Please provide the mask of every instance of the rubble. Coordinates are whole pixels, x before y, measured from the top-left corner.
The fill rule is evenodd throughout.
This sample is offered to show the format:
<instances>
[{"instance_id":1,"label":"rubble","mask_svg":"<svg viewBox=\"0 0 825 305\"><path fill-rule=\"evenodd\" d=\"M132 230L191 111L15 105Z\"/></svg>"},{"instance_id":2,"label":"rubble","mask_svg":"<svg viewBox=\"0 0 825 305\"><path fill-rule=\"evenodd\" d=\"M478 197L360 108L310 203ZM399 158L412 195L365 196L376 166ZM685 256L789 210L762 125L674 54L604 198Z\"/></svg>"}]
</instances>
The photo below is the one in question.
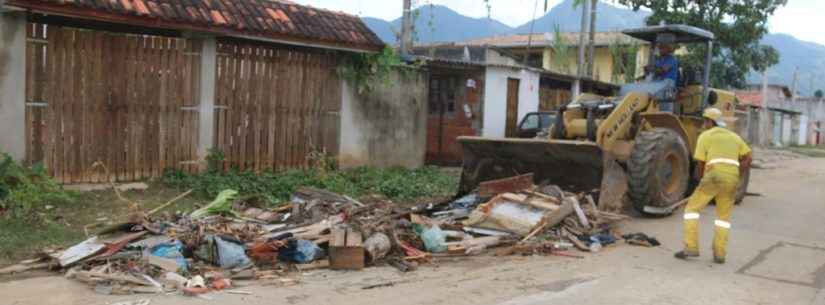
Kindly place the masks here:
<instances>
[{"instance_id":1,"label":"rubble","mask_svg":"<svg viewBox=\"0 0 825 305\"><path fill-rule=\"evenodd\" d=\"M234 190L224 190L211 203L187 215L159 215L155 210L105 230L109 234L94 236L62 252L27 262L37 268L46 263L66 272L66 277L86 283L98 293L111 294L160 293L176 292L191 296L208 297L207 293L242 288L245 282L252 280L265 285L286 286L299 284L300 273L319 269L358 270L377 265L390 265L403 272L415 271L418 266L438 259L490 254L501 255L552 255L573 258L584 258L569 251L596 252L615 243L622 238L612 225L628 217L599 210L590 194L567 192L556 186L539 186L524 182L531 174L485 183L483 193L475 192L451 202L402 208L385 199L371 198L362 202L346 196L311 188L299 188L290 201L274 208L266 208L256 196L239 197ZM653 246L659 243L642 233L624 236L633 245ZM21 265L11 270L26 270L28 265Z\"/></svg>"}]
</instances>

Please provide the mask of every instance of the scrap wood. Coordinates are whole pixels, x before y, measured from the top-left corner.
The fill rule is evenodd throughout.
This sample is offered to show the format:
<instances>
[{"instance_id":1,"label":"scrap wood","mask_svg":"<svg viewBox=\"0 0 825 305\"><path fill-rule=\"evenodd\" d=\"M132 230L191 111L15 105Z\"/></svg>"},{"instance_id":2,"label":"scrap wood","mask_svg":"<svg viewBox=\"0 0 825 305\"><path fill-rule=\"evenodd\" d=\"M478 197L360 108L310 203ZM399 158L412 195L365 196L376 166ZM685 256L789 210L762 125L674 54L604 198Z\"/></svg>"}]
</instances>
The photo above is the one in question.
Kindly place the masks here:
<instances>
[{"instance_id":1,"label":"scrap wood","mask_svg":"<svg viewBox=\"0 0 825 305\"><path fill-rule=\"evenodd\" d=\"M193 192L193 188L181 194L161 205L152 210L147 213L146 214L147 217L151 216L175 203L177 201L187 196Z\"/></svg>"},{"instance_id":2,"label":"scrap wood","mask_svg":"<svg viewBox=\"0 0 825 305\"><path fill-rule=\"evenodd\" d=\"M23 263L10 266L0 269L0 275L12 274L16 273L20 273L33 270L41 269L45 269L49 267L51 263L45 262L39 263L23 264Z\"/></svg>"},{"instance_id":3,"label":"scrap wood","mask_svg":"<svg viewBox=\"0 0 825 305\"><path fill-rule=\"evenodd\" d=\"M128 275L122 274L111 274L99 272L89 271L79 271L74 275L79 279L86 279L91 282L96 282L100 280L108 280L120 282L140 285L145 286L154 286L153 283L148 282ZM99 280L94 279L98 278Z\"/></svg>"},{"instance_id":4,"label":"scrap wood","mask_svg":"<svg viewBox=\"0 0 825 305\"><path fill-rule=\"evenodd\" d=\"M110 257L120 251L133 241L142 237L148 233L148 231L142 231L134 233L125 235L119 238L109 242L104 242L105 248L104 252L94 257L94 259L101 259L105 258Z\"/></svg>"},{"instance_id":5,"label":"scrap wood","mask_svg":"<svg viewBox=\"0 0 825 305\"><path fill-rule=\"evenodd\" d=\"M483 182L479 186L479 196L484 197L491 197L499 194L511 192L516 192L522 190L534 188L533 179L533 173L522 175L501 179Z\"/></svg>"},{"instance_id":6,"label":"scrap wood","mask_svg":"<svg viewBox=\"0 0 825 305\"><path fill-rule=\"evenodd\" d=\"M574 207L575 201L571 200L573 197L566 197L563 201L562 206L557 210L551 212L547 214L545 219L546 227L554 227L561 223L566 218L574 212Z\"/></svg>"},{"instance_id":7,"label":"scrap wood","mask_svg":"<svg viewBox=\"0 0 825 305\"><path fill-rule=\"evenodd\" d=\"M328 260L319 260L311 263L305 264L296 264L295 266L300 272L306 271L329 268L330 266L330 261Z\"/></svg>"},{"instance_id":8,"label":"scrap wood","mask_svg":"<svg viewBox=\"0 0 825 305\"><path fill-rule=\"evenodd\" d=\"M583 210L580 205L579 200L575 197L569 197L572 202L573 202L574 210L576 214L581 225L582 225L586 228L590 228L590 224Z\"/></svg>"},{"instance_id":9,"label":"scrap wood","mask_svg":"<svg viewBox=\"0 0 825 305\"><path fill-rule=\"evenodd\" d=\"M294 205L292 203L288 203L286 204L281 206L273 210L274 212L279 213L292 210Z\"/></svg>"},{"instance_id":10,"label":"scrap wood","mask_svg":"<svg viewBox=\"0 0 825 305\"><path fill-rule=\"evenodd\" d=\"M579 251L589 252L590 250L591 249L575 236L568 231L567 228L562 228L562 235L568 239Z\"/></svg>"},{"instance_id":11,"label":"scrap wood","mask_svg":"<svg viewBox=\"0 0 825 305\"><path fill-rule=\"evenodd\" d=\"M513 201L519 203L532 206L539 209L548 210L556 210L560 207L554 202L545 201L533 199L532 200L530 196L512 193L506 193L499 195L503 198L509 201Z\"/></svg>"},{"instance_id":12,"label":"scrap wood","mask_svg":"<svg viewBox=\"0 0 825 305\"><path fill-rule=\"evenodd\" d=\"M71 247L62 253L58 259L60 266L68 266L94 255L101 251L105 248L105 244L98 242L97 236L90 238L83 242Z\"/></svg>"}]
</instances>

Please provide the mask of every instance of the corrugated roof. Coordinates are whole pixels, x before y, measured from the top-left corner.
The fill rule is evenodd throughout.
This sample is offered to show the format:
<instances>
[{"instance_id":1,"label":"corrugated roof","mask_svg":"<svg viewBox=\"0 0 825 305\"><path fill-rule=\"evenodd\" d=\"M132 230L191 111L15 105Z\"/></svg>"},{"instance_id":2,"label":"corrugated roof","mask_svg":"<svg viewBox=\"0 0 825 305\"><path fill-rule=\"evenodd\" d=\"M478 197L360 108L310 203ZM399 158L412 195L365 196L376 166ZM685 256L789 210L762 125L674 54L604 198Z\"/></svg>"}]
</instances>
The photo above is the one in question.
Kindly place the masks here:
<instances>
[{"instance_id":1,"label":"corrugated roof","mask_svg":"<svg viewBox=\"0 0 825 305\"><path fill-rule=\"evenodd\" d=\"M7 5L42 13L61 15L76 18L148 27L192 31L196 31L251 38L262 38L280 41L365 50L380 50L385 44L357 16L296 4L287 0L90 0L5 0Z\"/></svg>"},{"instance_id":2,"label":"corrugated roof","mask_svg":"<svg viewBox=\"0 0 825 305\"><path fill-rule=\"evenodd\" d=\"M551 46L554 41L555 33L538 33L534 34L520 34L488 37L470 40L458 43L456 44L471 45L487 45L503 47L525 47L529 44L534 47L545 46ZM627 44L635 43L640 44L647 44L647 42L630 37L619 32L597 32L595 36L595 46L606 46L614 43ZM578 46L578 33L570 32L560 33L560 34L565 43L570 46Z\"/></svg>"}]
</instances>

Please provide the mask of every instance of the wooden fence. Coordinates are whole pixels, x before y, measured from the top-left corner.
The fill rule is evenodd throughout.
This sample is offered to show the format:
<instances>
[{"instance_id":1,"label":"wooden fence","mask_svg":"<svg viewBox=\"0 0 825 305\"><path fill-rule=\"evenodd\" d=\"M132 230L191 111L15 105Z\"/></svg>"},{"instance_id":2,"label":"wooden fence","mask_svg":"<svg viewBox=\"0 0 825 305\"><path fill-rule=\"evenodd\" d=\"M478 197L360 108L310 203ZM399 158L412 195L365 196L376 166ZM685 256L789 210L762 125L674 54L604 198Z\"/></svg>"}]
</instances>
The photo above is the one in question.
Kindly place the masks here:
<instances>
[{"instance_id":1,"label":"wooden fence","mask_svg":"<svg viewBox=\"0 0 825 305\"><path fill-rule=\"evenodd\" d=\"M43 162L53 176L63 183L98 182L114 180L128 181L157 176L167 167L192 171L197 169L198 122L200 59L201 46L195 41L177 38L142 35L130 35L30 23L28 30L26 99L27 103L25 136L28 141L26 155L29 163ZM91 168L97 160L109 167L109 175L105 176L102 170Z\"/></svg>"},{"instance_id":2,"label":"wooden fence","mask_svg":"<svg viewBox=\"0 0 825 305\"><path fill-rule=\"evenodd\" d=\"M240 43L235 41L226 41L218 43L218 51L215 132L215 145L226 157L225 167L233 166L243 170L280 170L292 168L304 168L308 165L307 156L312 151L326 151L332 156L337 156L339 144L341 97L342 91L341 82L336 73L337 60L334 53L306 51L289 48Z\"/></svg>"},{"instance_id":3,"label":"wooden fence","mask_svg":"<svg viewBox=\"0 0 825 305\"><path fill-rule=\"evenodd\" d=\"M541 111L554 111L558 110L562 106L571 101L571 92L568 90L561 89L541 88L539 92L539 98L540 102L539 109Z\"/></svg>"}]
</instances>

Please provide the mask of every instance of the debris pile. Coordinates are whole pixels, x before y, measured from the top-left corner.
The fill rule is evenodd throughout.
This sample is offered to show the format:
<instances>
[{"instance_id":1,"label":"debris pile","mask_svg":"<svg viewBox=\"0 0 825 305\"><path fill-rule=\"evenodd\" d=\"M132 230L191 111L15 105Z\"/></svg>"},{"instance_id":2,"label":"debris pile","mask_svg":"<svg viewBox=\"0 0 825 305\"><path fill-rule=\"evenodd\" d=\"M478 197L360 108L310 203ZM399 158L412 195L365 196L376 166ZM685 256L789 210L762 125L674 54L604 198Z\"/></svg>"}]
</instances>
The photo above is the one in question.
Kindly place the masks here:
<instances>
[{"instance_id":1,"label":"debris pile","mask_svg":"<svg viewBox=\"0 0 825 305\"><path fill-rule=\"evenodd\" d=\"M287 203L275 209L264 208L264 199L254 196L239 197L234 190L225 190L204 207L186 215L160 214L155 210L149 213L132 216L128 222L105 228L95 236L66 250L44 253L42 258L25 262L29 266L43 267L46 263L66 272L66 277L87 283L99 294L116 294L180 292L184 294L208 298L208 293L218 291L242 293L235 289L253 281L260 284L283 286L299 284L301 272L317 269L361 270L368 266L389 265L406 272L439 258L490 254L501 255L553 255L582 258L569 250L596 252L623 239L635 245L656 246L659 242L642 234L620 235L612 225L627 216L600 211L590 195L567 192L556 186L533 186L531 174L483 183L478 191L450 202L402 208L389 201L378 198L364 198L362 202L349 197L314 188L300 188Z\"/></svg>"}]
</instances>

